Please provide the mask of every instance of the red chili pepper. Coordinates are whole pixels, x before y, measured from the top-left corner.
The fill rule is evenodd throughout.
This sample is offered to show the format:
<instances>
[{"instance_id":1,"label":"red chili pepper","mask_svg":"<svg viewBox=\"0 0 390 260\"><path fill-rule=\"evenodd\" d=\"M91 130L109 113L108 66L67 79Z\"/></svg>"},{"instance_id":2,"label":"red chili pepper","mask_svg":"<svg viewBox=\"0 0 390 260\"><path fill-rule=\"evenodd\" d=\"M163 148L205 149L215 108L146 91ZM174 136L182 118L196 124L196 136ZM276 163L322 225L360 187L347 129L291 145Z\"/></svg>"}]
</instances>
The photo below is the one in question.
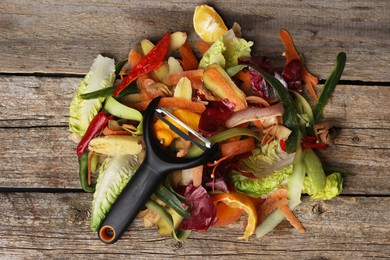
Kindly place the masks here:
<instances>
[{"instance_id":1,"label":"red chili pepper","mask_svg":"<svg viewBox=\"0 0 390 260\"><path fill-rule=\"evenodd\" d=\"M123 78L120 84L116 88L112 96L118 96L120 92L128 86L132 82L139 77L152 71L161 65L168 51L170 40L170 32L167 32L149 53L144 56L140 62L135 65L127 76Z\"/></svg>"},{"instance_id":2,"label":"red chili pepper","mask_svg":"<svg viewBox=\"0 0 390 260\"><path fill-rule=\"evenodd\" d=\"M283 151L286 152L286 142L285 141L281 139L280 142L280 146Z\"/></svg>"},{"instance_id":3,"label":"red chili pepper","mask_svg":"<svg viewBox=\"0 0 390 260\"><path fill-rule=\"evenodd\" d=\"M111 115L107 115L104 111L101 111L93 118L84 135L79 143L77 147L77 154L80 158L81 157L87 149L90 142L96 135L100 133L107 124L112 117Z\"/></svg>"},{"instance_id":4,"label":"red chili pepper","mask_svg":"<svg viewBox=\"0 0 390 260\"><path fill-rule=\"evenodd\" d=\"M328 146L327 145L323 143L319 143L317 137L315 136L305 136L304 139L303 148L306 149L317 148L324 149Z\"/></svg>"}]
</instances>

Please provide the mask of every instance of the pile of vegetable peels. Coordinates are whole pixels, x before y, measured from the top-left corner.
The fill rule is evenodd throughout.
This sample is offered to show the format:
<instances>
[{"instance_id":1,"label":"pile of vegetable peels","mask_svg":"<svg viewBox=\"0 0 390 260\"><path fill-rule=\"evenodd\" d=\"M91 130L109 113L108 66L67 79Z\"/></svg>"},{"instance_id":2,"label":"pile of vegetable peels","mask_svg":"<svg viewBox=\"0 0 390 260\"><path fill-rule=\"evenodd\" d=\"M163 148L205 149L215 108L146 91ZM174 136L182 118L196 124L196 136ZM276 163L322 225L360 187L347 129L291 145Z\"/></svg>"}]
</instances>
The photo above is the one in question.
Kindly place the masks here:
<instances>
[{"instance_id":1,"label":"pile of vegetable peels","mask_svg":"<svg viewBox=\"0 0 390 260\"><path fill-rule=\"evenodd\" d=\"M274 68L267 57L253 55L250 50L254 43L243 39L240 26L236 22L230 30L222 28L222 34L211 42L199 41L191 45L185 32L166 33L155 45L146 39L130 51L127 59L116 63L113 59L98 55L89 72L81 82L70 106L69 127L72 133L72 139L78 143L77 154L79 159L81 184L85 192L94 192L90 228L96 232L116 199L141 164L144 154L142 121L143 113L152 99L161 95L159 106L166 108L187 125L206 136L214 144L219 143L220 153L205 165L171 173L155 192L139 215L147 226L157 226L159 234L170 236L179 241L184 241L192 231L205 231L212 227L229 225L243 218L247 219L245 230L241 238L246 240L254 234L259 238L271 231L286 218L300 232L304 232L304 228L292 211L301 203L301 194L307 194L313 199L328 200L338 195L342 189L343 175L338 172L325 172L315 150L334 145L332 131L333 123L323 120L323 109L334 91L343 71L346 60L345 53L338 53L334 69L324 84L322 92L317 96L316 86L319 80L308 71L288 32L281 28L279 36L285 48L286 63L282 69ZM155 135L168 152L180 157L196 157L203 151L179 136L160 120L154 122ZM206 6L212 12L216 12L210 7Z\"/></svg>"}]
</instances>

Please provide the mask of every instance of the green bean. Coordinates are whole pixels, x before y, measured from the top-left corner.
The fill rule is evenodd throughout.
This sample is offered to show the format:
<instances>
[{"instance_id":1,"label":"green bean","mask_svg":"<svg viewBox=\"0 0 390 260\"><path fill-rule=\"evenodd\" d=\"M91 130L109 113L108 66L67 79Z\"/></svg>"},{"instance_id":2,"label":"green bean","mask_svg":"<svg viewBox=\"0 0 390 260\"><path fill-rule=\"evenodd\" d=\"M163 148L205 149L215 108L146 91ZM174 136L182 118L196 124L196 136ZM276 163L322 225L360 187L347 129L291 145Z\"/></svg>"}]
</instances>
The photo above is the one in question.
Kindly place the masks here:
<instances>
[{"instance_id":1,"label":"green bean","mask_svg":"<svg viewBox=\"0 0 390 260\"><path fill-rule=\"evenodd\" d=\"M322 113L324 108L334 91L338 82L340 79L344 69L346 61L346 55L344 52L340 52L337 56L336 63L335 67L328 79L327 79L325 83L322 91L314 108L314 123L318 123L322 118Z\"/></svg>"}]
</instances>

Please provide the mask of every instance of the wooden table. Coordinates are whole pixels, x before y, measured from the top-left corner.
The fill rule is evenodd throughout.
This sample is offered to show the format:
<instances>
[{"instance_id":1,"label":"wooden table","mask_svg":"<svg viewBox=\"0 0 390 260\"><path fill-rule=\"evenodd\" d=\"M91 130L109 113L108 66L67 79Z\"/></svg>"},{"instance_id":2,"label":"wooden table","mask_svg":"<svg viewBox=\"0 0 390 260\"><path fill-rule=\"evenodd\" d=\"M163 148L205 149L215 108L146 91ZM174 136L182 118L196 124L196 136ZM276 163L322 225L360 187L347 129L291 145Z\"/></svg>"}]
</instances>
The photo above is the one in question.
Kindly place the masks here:
<instances>
[{"instance_id":1,"label":"wooden table","mask_svg":"<svg viewBox=\"0 0 390 260\"><path fill-rule=\"evenodd\" d=\"M0 255L2 259L80 259L155 258L288 259L360 259L390 257L390 144L390 2L385 0L281 1L207 1L222 15L229 26L235 21L242 25L244 38L255 41L253 53L268 56L275 65L281 64L283 47L277 36L279 28L284 27L292 34L298 49L304 53L307 67L324 82L332 69L338 52L346 51L348 59L346 69L333 97L325 111L326 118L336 119L340 132L336 146L321 153L321 157L329 164L349 170L356 175L346 176L343 193L337 198L326 202L310 201L307 196L295 212L307 230L304 234L297 233L287 222L283 222L275 231L261 239L252 238L247 242L236 239L242 233L244 221L227 228L212 228L205 234L194 232L185 243L178 243L170 238L160 237L154 229L145 228L138 219L119 243L112 245L103 245L89 229L89 212L92 195L81 192L78 176L78 167L74 143L68 140L68 108L75 89L99 52L119 60L126 56L130 48L144 38L156 40L167 30L188 32L190 41L198 40L192 28L192 17L195 6L204 1L149 1L2 0L0 4L0 137L0 218L3 223L0 228Z\"/></svg>"}]
</instances>

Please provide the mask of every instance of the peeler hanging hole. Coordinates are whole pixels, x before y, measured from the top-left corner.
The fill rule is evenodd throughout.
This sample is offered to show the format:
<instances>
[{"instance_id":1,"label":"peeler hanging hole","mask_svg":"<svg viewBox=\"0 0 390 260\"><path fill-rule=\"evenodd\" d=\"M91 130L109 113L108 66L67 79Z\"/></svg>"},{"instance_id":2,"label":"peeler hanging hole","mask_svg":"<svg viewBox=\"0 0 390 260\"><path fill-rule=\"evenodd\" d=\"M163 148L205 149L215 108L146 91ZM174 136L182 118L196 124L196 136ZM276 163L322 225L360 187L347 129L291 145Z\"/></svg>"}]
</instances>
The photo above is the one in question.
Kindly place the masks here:
<instances>
[{"instance_id":1,"label":"peeler hanging hole","mask_svg":"<svg viewBox=\"0 0 390 260\"><path fill-rule=\"evenodd\" d=\"M114 239L116 237L116 233L114 228L108 225L101 227L99 234L100 239L105 243L111 243Z\"/></svg>"}]
</instances>

